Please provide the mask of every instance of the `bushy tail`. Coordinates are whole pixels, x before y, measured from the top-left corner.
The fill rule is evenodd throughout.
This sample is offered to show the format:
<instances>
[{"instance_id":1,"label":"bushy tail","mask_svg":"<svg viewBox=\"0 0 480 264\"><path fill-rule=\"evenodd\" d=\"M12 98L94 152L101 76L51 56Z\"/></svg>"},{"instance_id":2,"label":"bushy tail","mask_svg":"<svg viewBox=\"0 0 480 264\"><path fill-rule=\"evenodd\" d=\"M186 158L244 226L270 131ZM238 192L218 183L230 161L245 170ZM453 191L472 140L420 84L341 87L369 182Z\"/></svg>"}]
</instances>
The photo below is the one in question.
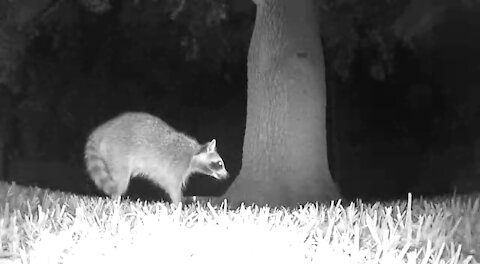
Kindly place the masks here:
<instances>
[{"instance_id":1,"label":"bushy tail","mask_svg":"<svg viewBox=\"0 0 480 264\"><path fill-rule=\"evenodd\" d=\"M94 141L89 138L85 146L84 158L87 171L93 181L100 190L104 191L107 195L112 195L116 194L114 189L110 187L115 185L114 179L112 177L106 164L104 159L97 150L96 145Z\"/></svg>"}]
</instances>

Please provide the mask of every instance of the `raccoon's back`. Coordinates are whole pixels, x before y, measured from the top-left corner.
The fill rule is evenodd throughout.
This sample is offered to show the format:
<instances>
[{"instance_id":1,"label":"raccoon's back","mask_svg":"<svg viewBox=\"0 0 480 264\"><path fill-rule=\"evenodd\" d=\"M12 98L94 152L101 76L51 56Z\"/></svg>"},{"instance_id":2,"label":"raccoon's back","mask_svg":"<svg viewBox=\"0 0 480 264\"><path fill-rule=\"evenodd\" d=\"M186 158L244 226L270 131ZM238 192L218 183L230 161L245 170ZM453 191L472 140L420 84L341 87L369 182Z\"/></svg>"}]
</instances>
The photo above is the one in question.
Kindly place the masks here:
<instances>
[{"instance_id":1,"label":"raccoon's back","mask_svg":"<svg viewBox=\"0 0 480 264\"><path fill-rule=\"evenodd\" d=\"M158 153L164 156L170 154L175 154L176 152L189 151L187 152L195 151L200 147L197 141L177 131L164 122L163 120L147 113L137 112L127 112L116 117L106 122L94 130L91 134L88 140L96 146L97 150L105 155L129 154L134 155L147 152L154 153Z\"/></svg>"},{"instance_id":2,"label":"raccoon's back","mask_svg":"<svg viewBox=\"0 0 480 264\"><path fill-rule=\"evenodd\" d=\"M131 144L154 143L151 141L157 141L162 138L165 139L175 134L175 131L170 126L160 119L150 114L138 112L129 112L120 115L106 122L95 129L90 136L91 139L95 141L101 141L109 139L113 140L122 141L119 143L127 144Z\"/></svg>"}]
</instances>

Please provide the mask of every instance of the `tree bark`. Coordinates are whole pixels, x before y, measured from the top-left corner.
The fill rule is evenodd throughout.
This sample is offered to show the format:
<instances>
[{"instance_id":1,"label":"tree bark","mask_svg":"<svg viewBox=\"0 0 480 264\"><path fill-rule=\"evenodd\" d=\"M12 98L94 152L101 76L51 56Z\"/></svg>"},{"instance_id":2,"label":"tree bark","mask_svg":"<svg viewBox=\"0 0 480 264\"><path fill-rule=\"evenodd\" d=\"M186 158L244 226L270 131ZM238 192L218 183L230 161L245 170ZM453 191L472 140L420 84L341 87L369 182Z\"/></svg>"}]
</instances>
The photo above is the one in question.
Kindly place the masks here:
<instances>
[{"instance_id":1,"label":"tree bark","mask_svg":"<svg viewBox=\"0 0 480 264\"><path fill-rule=\"evenodd\" d=\"M324 202L341 198L328 170L326 127L326 90L323 54L313 0L254 0L257 6L256 19L250 45L248 59L248 83L247 116L243 153L242 168L239 175L227 191L225 197L231 205L240 203L275 206L294 206L308 202Z\"/></svg>"}]
</instances>

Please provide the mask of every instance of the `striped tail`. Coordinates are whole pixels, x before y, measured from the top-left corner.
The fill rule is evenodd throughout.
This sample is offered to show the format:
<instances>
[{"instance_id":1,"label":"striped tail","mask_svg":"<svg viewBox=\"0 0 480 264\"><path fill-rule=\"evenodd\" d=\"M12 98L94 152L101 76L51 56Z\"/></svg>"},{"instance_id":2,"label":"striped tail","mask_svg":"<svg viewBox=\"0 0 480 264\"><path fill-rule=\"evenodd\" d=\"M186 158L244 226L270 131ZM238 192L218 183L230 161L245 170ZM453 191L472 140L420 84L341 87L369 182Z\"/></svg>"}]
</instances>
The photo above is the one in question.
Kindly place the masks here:
<instances>
[{"instance_id":1,"label":"striped tail","mask_svg":"<svg viewBox=\"0 0 480 264\"><path fill-rule=\"evenodd\" d=\"M85 146L85 150L84 157L86 169L89 175L97 187L108 195L112 196L115 195L121 195L116 188L117 184L110 174L108 167L104 159L101 154L97 151L96 144L93 140L89 138Z\"/></svg>"}]
</instances>

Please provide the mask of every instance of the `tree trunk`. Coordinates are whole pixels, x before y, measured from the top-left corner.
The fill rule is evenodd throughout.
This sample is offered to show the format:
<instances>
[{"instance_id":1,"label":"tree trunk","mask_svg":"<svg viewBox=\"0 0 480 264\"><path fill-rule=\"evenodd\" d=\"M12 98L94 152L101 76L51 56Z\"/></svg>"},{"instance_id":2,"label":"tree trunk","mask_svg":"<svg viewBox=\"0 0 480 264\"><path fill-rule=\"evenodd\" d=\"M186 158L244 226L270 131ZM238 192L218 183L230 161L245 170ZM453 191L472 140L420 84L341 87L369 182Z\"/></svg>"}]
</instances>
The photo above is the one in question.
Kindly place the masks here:
<instances>
[{"instance_id":1,"label":"tree trunk","mask_svg":"<svg viewBox=\"0 0 480 264\"><path fill-rule=\"evenodd\" d=\"M308 202L323 202L341 198L328 170L326 131L326 89L323 56L315 10L312 0L255 0L257 6L256 19L248 56L248 81L247 116L243 153L242 168L239 175L232 184L225 195L230 204L249 203L274 206L294 206Z\"/></svg>"}]
</instances>

